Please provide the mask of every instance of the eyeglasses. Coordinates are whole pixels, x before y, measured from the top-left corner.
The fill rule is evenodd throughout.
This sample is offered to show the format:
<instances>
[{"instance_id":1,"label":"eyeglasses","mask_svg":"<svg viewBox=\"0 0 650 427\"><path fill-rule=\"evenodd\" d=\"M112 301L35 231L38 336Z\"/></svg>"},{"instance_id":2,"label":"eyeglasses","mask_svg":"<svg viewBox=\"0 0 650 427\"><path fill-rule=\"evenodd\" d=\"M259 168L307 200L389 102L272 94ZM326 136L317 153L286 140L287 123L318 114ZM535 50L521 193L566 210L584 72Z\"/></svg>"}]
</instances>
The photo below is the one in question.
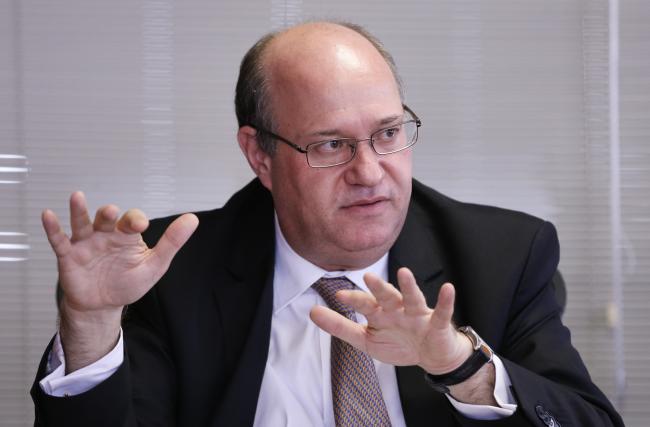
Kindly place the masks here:
<instances>
[{"instance_id":1,"label":"eyeglasses","mask_svg":"<svg viewBox=\"0 0 650 427\"><path fill-rule=\"evenodd\" d=\"M412 146L417 142L418 134L418 128L422 125L421 121L413 111L407 106L403 105L406 120L388 127L380 129L372 133L369 138L362 139L346 138L333 139L311 143L303 147L288 140L274 133L260 127L252 125L256 130L286 144L300 152L306 154L308 165L314 168L325 168L344 164L350 162L356 155L358 143L368 140L374 152L379 155L385 155L395 153L406 149Z\"/></svg>"}]
</instances>

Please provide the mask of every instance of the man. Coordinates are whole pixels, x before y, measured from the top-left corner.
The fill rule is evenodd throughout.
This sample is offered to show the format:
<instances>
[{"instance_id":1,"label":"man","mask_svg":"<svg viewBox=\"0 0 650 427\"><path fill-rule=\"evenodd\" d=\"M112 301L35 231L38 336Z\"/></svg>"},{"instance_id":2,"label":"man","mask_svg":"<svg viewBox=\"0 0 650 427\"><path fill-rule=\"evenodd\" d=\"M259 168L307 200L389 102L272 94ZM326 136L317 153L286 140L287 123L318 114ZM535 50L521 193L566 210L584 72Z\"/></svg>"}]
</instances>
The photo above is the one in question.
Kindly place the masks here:
<instances>
[{"instance_id":1,"label":"man","mask_svg":"<svg viewBox=\"0 0 650 427\"><path fill-rule=\"evenodd\" d=\"M237 88L238 142L257 179L236 194L222 209L149 222L141 211L130 210L119 218L116 206L100 207L92 224L81 193L72 194L70 203L72 234L68 240L51 210L43 213L43 224L57 258L61 288L60 329L42 362L32 391L38 425L469 425L623 425L619 417L591 381L564 328L549 283L558 261L557 239L552 225L523 214L455 202L411 180L411 155L421 120L405 105L393 61L377 41L357 26L311 22L261 39L243 59ZM473 330L454 325L471 325L493 349L494 355Z\"/></svg>"}]
</instances>

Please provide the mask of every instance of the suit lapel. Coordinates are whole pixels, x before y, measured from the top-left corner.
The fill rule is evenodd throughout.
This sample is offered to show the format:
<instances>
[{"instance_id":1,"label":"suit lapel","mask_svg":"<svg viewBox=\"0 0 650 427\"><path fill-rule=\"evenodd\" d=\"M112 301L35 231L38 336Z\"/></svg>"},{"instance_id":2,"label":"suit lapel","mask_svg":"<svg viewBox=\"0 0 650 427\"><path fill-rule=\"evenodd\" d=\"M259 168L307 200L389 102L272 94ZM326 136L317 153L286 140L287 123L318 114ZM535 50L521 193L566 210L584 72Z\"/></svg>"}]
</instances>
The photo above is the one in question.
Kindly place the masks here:
<instances>
[{"instance_id":1,"label":"suit lapel","mask_svg":"<svg viewBox=\"0 0 650 427\"><path fill-rule=\"evenodd\" d=\"M442 284L448 279L443 268L443 249L434 232L434 219L417 203L416 198L412 197L404 226L397 240L389 254L389 281L397 286L397 270L402 267L408 267L413 273L430 307L434 307L437 300L437 294ZM436 419L436 425L447 425L445 420L438 418L448 412L445 407L449 405L444 396L430 388L424 380L424 371L416 366L396 367L396 373L403 412L408 426L430 425L432 420Z\"/></svg>"},{"instance_id":2,"label":"suit lapel","mask_svg":"<svg viewBox=\"0 0 650 427\"><path fill-rule=\"evenodd\" d=\"M253 185L254 189L252 196L248 198L253 206L246 203L236 212L239 214L236 229L229 233L234 237L228 242L231 256L224 262L225 270L222 280L214 285L214 294L224 335L225 363L232 375L223 393L213 419L213 425L253 425L258 398L268 353L272 313L274 249L275 243L272 200L269 193L255 180Z\"/></svg>"},{"instance_id":3,"label":"suit lapel","mask_svg":"<svg viewBox=\"0 0 650 427\"><path fill-rule=\"evenodd\" d=\"M272 283L273 277L271 273L265 282L258 307L247 333L239 329L239 334L244 334L247 338L240 356L235 364L235 368L213 422L214 426L227 426L231 425L246 426L253 425L262 380L268 354L272 309ZM236 330L237 325L224 324L224 328L232 327Z\"/></svg>"},{"instance_id":4,"label":"suit lapel","mask_svg":"<svg viewBox=\"0 0 650 427\"><path fill-rule=\"evenodd\" d=\"M430 230L425 226L419 217L423 215L422 210L411 201L403 229L389 254L389 281L397 286L397 270L402 267L407 267L412 271L430 306L434 306L437 295L437 291L442 283L437 280L443 272L442 261L438 244ZM427 223L431 221L430 217L426 219Z\"/></svg>"}]
</instances>

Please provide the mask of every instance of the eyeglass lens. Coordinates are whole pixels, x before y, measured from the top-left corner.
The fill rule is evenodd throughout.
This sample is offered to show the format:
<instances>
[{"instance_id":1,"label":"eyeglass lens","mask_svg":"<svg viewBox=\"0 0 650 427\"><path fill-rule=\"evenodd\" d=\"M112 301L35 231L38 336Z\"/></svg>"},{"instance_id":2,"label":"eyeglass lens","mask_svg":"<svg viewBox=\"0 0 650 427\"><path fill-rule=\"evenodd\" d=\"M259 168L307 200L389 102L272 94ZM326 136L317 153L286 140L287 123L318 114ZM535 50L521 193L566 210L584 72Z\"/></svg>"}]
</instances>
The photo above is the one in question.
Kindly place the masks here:
<instances>
[{"instance_id":1,"label":"eyeglass lens","mask_svg":"<svg viewBox=\"0 0 650 427\"><path fill-rule=\"evenodd\" d=\"M359 140L345 138L325 141L309 145L307 155L307 159L311 167L325 167L337 165L345 163L349 161L354 157ZM375 152L381 155L394 153L402 150L416 143L418 128L415 120L410 120L401 124L381 129L373 133L370 138Z\"/></svg>"}]
</instances>

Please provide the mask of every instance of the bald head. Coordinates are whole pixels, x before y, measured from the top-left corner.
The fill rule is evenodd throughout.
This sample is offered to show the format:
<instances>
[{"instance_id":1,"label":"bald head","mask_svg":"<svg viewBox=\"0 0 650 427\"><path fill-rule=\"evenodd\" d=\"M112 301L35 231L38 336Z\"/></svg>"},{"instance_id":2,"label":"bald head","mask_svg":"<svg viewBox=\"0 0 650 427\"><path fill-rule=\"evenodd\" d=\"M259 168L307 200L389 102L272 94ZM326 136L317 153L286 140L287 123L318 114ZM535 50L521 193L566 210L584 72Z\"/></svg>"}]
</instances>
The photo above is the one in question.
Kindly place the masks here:
<instances>
[{"instance_id":1,"label":"bald head","mask_svg":"<svg viewBox=\"0 0 650 427\"><path fill-rule=\"evenodd\" d=\"M364 59L373 59L382 63L387 63L377 49L366 37L357 31L343 25L327 22L313 22L290 28L278 34L271 40L263 57L263 66L284 66L291 62L293 66L302 66L306 69L332 65L351 68L361 66ZM282 71L281 67L279 70L268 70L272 71Z\"/></svg>"},{"instance_id":2,"label":"bald head","mask_svg":"<svg viewBox=\"0 0 650 427\"><path fill-rule=\"evenodd\" d=\"M393 59L380 42L363 28L354 24L326 22L313 22L300 25L278 32L265 35L248 51L242 62L237 87L235 103L239 126L251 125L271 130L278 129L277 117L273 114L277 100L291 92L294 98L308 100L316 89L322 94L330 86L344 83L353 84L355 79L362 81L373 73L390 73L394 87L401 99L403 96L401 83ZM275 147L275 141L262 137L259 142L265 151L272 154Z\"/></svg>"},{"instance_id":3,"label":"bald head","mask_svg":"<svg viewBox=\"0 0 650 427\"><path fill-rule=\"evenodd\" d=\"M351 29L333 23L309 23L288 30L278 35L271 41L263 58L263 62L269 84L268 92L271 108L274 113L284 109L286 103L291 102L291 109L302 111L313 109L314 99L326 104L331 99L345 105L354 102L360 86L370 86L369 91L387 91L398 96L398 87L392 76L391 69L378 51L367 39ZM275 114L273 118L277 129L287 126L292 117L281 117Z\"/></svg>"}]
</instances>

